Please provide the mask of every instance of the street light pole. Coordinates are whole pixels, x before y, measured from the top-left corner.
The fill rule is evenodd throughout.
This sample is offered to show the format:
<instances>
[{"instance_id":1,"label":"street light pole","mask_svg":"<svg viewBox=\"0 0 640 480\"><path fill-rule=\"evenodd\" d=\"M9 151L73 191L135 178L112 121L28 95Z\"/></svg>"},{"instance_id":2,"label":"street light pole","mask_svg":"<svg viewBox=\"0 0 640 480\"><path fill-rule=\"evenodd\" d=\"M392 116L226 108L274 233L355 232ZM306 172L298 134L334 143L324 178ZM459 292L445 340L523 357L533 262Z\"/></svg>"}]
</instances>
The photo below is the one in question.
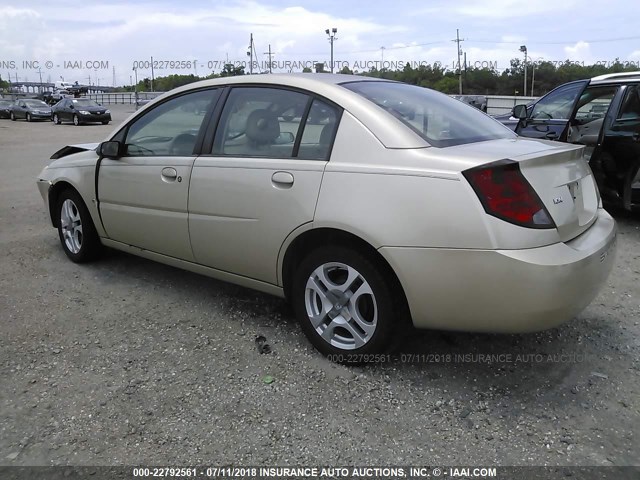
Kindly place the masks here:
<instances>
[{"instance_id":1,"label":"street light pole","mask_svg":"<svg viewBox=\"0 0 640 480\"><path fill-rule=\"evenodd\" d=\"M334 62L333 57L334 59L333 46L334 40L338 39L337 38L336 36L337 30L334 26L331 30L327 29L326 28L325 32L328 36L330 42L331 48L331 63L330 65L331 73L334 73Z\"/></svg>"},{"instance_id":2,"label":"street light pole","mask_svg":"<svg viewBox=\"0 0 640 480\"><path fill-rule=\"evenodd\" d=\"M527 48L525 45L521 45L523 46L520 46L520 51L524 53L524 81L523 96L526 96L527 88Z\"/></svg>"},{"instance_id":3,"label":"street light pole","mask_svg":"<svg viewBox=\"0 0 640 480\"><path fill-rule=\"evenodd\" d=\"M537 62L538 64L541 60L545 60L541 57L539 57L531 63L533 68L532 73L532 82L531 86L530 95L532 98L534 95L535 76L536 64Z\"/></svg>"}]
</instances>

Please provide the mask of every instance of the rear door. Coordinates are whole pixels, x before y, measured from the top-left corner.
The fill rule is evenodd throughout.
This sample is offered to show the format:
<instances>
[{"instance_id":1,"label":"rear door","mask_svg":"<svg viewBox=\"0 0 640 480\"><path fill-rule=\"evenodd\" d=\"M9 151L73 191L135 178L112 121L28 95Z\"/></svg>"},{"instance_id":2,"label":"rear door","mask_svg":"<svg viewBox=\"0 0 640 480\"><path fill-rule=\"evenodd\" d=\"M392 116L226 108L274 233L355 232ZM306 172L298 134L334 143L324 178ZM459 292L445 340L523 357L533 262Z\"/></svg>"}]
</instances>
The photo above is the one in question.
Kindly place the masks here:
<instances>
[{"instance_id":1,"label":"rear door","mask_svg":"<svg viewBox=\"0 0 640 480\"><path fill-rule=\"evenodd\" d=\"M623 97L620 107L612 123L604 132L604 140L602 148L602 167L606 176L605 181L615 189L625 208L630 209L633 202L633 194L632 187L640 166L640 85L634 84L624 87Z\"/></svg>"},{"instance_id":2,"label":"rear door","mask_svg":"<svg viewBox=\"0 0 640 480\"><path fill-rule=\"evenodd\" d=\"M566 141L569 122L576 105L589 81L574 82L559 87L543 97L534 105L529 116L526 120L520 121L515 131L519 135L527 137L562 141Z\"/></svg>"},{"instance_id":3,"label":"rear door","mask_svg":"<svg viewBox=\"0 0 640 480\"><path fill-rule=\"evenodd\" d=\"M231 89L224 105L209 155L199 156L194 165L189 194L189 228L193 251L196 262L221 270L277 285L277 261L280 248L289 234L301 225L312 221L325 166L328 161L340 114L340 109L308 93L275 87L238 86Z\"/></svg>"}]
</instances>

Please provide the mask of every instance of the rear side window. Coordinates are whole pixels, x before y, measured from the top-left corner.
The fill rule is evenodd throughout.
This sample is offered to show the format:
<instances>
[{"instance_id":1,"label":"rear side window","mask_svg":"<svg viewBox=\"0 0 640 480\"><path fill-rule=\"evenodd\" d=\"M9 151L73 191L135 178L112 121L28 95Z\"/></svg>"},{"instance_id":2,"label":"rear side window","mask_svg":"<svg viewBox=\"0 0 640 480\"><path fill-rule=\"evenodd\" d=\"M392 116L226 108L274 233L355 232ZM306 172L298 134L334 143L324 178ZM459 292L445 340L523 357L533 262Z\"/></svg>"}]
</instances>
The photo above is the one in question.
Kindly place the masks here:
<instances>
[{"instance_id":1,"label":"rear side window","mask_svg":"<svg viewBox=\"0 0 640 480\"><path fill-rule=\"evenodd\" d=\"M438 147L444 147L504 138L516 138L515 133L495 120L469 105L433 90L401 83L380 81L361 81L342 84L342 86L359 94L388 112L414 131L431 145Z\"/></svg>"},{"instance_id":2,"label":"rear side window","mask_svg":"<svg viewBox=\"0 0 640 480\"><path fill-rule=\"evenodd\" d=\"M614 97L618 90L618 87L590 87L582 94L577 106L577 110L575 116L576 123L583 124L604 118Z\"/></svg>"},{"instance_id":3,"label":"rear side window","mask_svg":"<svg viewBox=\"0 0 640 480\"><path fill-rule=\"evenodd\" d=\"M232 89L225 104L216 133L212 154L226 156L276 158L281 159L296 158L312 160L327 160L329 155L338 122L338 111L335 107L304 93L285 89L269 87L237 87Z\"/></svg>"},{"instance_id":4,"label":"rear side window","mask_svg":"<svg viewBox=\"0 0 640 480\"><path fill-rule=\"evenodd\" d=\"M335 108L320 100L314 99L311 105L299 147L298 158L316 160L328 160L330 152L338 125L338 112Z\"/></svg>"},{"instance_id":5,"label":"rear side window","mask_svg":"<svg viewBox=\"0 0 640 480\"><path fill-rule=\"evenodd\" d=\"M636 120L640 119L640 88L636 85L632 85L627 88L618 118L620 120Z\"/></svg>"}]
</instances>

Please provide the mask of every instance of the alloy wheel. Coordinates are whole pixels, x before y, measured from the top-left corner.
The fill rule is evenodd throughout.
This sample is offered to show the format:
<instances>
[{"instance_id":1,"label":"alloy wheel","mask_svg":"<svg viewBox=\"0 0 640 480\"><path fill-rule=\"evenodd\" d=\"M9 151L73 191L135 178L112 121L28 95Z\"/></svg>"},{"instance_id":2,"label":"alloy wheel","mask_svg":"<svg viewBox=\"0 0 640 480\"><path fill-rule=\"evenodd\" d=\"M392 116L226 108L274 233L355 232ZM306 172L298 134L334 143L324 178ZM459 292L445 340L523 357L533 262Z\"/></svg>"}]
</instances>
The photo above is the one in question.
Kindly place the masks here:
<instances>
[{"instance_id":1,"label":"alloy wheel","mask_svg":"<svg viewBox=\"0 0 640 480\"><path fill-rule=\"evenodd\" d=\"M82 246L83 234L83 228L79 210L75 203L70 199L66 199L62 205L60 213L61 217L60 220L65 244L67 248L71 253L75 254L79 253Z\"/></svg>"},{"instance_id":2,"label":"alloy wheel","mask_svg":"<svg viewBox=\"0 0 640 480\"><path fill-rule=\"evenodd\" d=\"M334 347L345 350L353 350L363 346L370 341L376 330L378 319L378 309L375 295L369 283L356 269L343 263L331 262L320 265L312 272L307 281L305 289L305 305L307 316L317 334L328 343Z\"/></svg>"}]
</instances>

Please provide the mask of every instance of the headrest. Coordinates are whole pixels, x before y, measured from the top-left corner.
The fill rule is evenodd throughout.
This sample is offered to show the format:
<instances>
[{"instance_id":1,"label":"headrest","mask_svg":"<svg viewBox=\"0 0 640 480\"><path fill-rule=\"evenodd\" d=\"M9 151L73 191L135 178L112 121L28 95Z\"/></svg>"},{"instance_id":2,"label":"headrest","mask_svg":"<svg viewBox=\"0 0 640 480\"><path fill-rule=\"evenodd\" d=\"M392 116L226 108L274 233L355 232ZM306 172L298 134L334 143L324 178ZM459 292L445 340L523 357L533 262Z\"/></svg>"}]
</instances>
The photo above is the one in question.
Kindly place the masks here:
<instances>
[{"instance_id":1,"label":"headrest","mask_svg":"<svg viewBox=\"0 0 640 480\"><path fill-rule=\"evenodd\" d=\"M280 134L280 126L277 115L265 109L254 110L248 117L245 131L247 138L258 144L268 144L273 143Z\"/></svg>"}]
</instances>

